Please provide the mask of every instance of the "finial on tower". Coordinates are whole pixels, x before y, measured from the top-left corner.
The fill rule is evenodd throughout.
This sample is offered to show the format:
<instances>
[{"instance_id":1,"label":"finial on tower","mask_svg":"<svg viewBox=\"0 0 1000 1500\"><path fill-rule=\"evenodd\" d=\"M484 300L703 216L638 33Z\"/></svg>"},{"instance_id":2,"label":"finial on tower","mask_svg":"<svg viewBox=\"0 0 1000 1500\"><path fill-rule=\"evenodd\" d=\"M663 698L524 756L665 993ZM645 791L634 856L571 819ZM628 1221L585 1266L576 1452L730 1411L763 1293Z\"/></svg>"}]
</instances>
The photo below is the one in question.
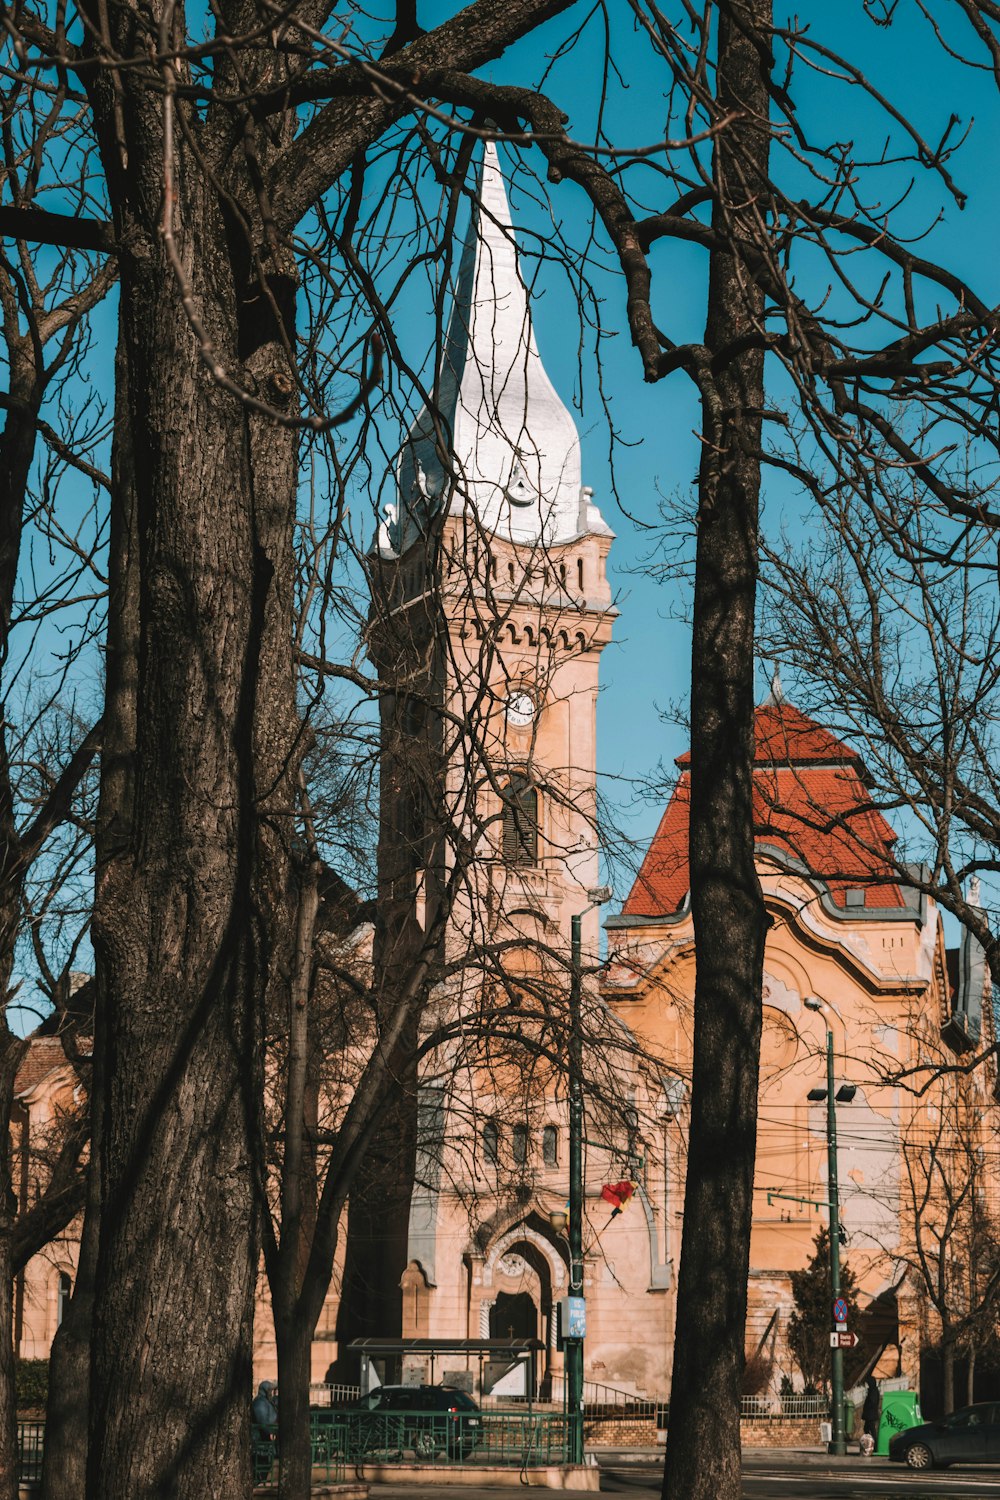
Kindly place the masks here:
<instances>
[{"instance_id":1,"label":"finial on tower","mask_svg":"<svg viewBox=\"0 0 1000 1500\"><path fill-rule=\"evenodd\" d=\"M779 667L775 666L771 680L770 691L762 706L777 706L787 702L782 686Z\"/></svg>"}]
</instances>

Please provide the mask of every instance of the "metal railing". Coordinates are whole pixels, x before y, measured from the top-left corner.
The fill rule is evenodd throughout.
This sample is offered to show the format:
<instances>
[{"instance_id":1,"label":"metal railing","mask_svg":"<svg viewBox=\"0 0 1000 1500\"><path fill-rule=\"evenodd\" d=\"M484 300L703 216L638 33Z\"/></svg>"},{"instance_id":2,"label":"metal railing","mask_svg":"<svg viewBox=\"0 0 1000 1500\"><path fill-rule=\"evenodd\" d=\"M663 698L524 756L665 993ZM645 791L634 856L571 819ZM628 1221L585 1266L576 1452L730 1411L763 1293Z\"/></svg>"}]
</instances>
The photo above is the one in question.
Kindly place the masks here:
<instances>
[{"instance_id":1,"label":"metal railing","mask_svg":"<svg viewBox=\"0 0 1000 1500\"><path fill-rule=\"evenodd\" d=\"M571 1422L562 1412L518 1410L435 1412L415 1410L332 1410L319 1414L322 1454L329 1463L361 1469L368 1465L409 1465L417 1463L524 1468L566 1463Z\"/></svg>"},{"instance_id":2,"label":"metal railing","mask_svg":"<svg viewBox=\"0 0 1000 1500\"><path fill-rule=\"evenodd\" d=\"M323 1382L311 1384L309 1388L310 1394L309 1399L311 1407L329 1407L342 1405L359 1397L361 1393L360 1386L345 1384L331 1384Z\"/></svg>"},{"instance_id":3,"label":"metal railing","mask_svg":"<svg viewBox=\"0 0 1000 1500\"><path fill-rule=\"evenodd\" d=\"M17 1422L18 1458L18 1477L22 1482L41 1481L45 1425L44 1420L25 1421Z\"/></svg>"},{"instance_id":4,"label":"metal railing","mask_svg":"<svg viewBox=\"0 0 1000 1500\"><path fill-rule=\"evenodd\" d=\"M345 1477L345 1461L342 1449L335 1439L335 1427L334 1414L312 1411L310 1415L310 1437L312 1453L312 1473L314 1479L341 1480ZM280 1474L280 1453L277 1428L251 1424L251 1447L254 1485L276 1483Z\"/></svg>"},{"instance_id":5,"label":"metal railing","mask_svg":"<svg viewBox=\"0 0 1000 1500\"><path fill-rule=\"evenodd\" d=\"M753 1422L772 1422L785 1420L820 1419L829 1416L830 1404L829 1397L815 1394L802 1394L796 1393L779 1396L744 1396L741 1400L741 1420Z\"/></svg>"}]
</instances>

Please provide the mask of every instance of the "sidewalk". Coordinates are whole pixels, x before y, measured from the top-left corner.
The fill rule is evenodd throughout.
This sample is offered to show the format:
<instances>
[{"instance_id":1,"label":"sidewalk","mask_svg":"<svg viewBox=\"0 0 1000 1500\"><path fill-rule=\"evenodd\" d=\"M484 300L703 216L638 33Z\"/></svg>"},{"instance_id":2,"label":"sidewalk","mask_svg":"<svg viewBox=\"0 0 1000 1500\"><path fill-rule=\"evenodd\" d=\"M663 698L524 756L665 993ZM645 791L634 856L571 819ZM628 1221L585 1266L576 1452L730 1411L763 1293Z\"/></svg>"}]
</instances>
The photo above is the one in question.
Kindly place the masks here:
<instances>
[{"instance_id":1,"label":"sidewalk","mask_svg":"<svg viewBox=\"0 0 1000 1500\"><path fill-rule=\"evenodd\" d=\"M890 1467L897 1469L902 1466L891 1464L887 1456L862 1457L856 1450L843 1456L830 1455L825 1448L818 1445L812 1447L778 1448L747 1448L743 1450L743 1466L747 1471L765 1463L771 1458L795 1456L798 1460L809 1463L857 1468ZM647 1448L625 1448L587 1446L587 1456L593 1455L601 1465L627 1465L631 1463L647 1465L663 1461L665 1445Z\"/></svg>"}]
</instances>

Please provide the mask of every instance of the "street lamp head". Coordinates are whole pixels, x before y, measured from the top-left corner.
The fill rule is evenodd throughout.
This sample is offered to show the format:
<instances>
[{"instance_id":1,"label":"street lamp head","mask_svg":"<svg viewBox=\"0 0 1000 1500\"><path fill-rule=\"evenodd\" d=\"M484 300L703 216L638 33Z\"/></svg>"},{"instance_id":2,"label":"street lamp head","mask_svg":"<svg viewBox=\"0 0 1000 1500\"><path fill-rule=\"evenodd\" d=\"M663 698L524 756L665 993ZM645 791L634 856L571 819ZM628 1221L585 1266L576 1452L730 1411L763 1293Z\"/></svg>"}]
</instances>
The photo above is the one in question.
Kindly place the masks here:
<instances>
[{"instance_id":1,"label":"street lamp head","mask_svg":"<svg viewBox=\"0 0 1000 1500\"><path fill-rule=\"evenodd\" d=\"M826 1008L824 1002L816 996L808 996L803 999L803 1004L806 1009L815 1012L822 1012Z\"/></svg>"},{"instance_id":2,"label":"street lamp head","mask_svg":"<svg viewBox=\"0 0 1000 1500\"><path fill-rule=\"evenodd\" d=\"M612 898L613 892L611 886L603 885L588 889L587 894L589 900L593 905L598 906L608 903Z\"/></svg>"},{"instance_id":3,"label":"street lamp head","mask_svg":"<svg viewBox=\"0 0 1000 1500\"><path fill-rule=\"evenodd\" d=\"M568 1214L566 1209L552 1209L548 1215L548 1222L555 1233L560 1234L564 1234L567 1226L568 1218Z\"/></svg>"}]
</instances>

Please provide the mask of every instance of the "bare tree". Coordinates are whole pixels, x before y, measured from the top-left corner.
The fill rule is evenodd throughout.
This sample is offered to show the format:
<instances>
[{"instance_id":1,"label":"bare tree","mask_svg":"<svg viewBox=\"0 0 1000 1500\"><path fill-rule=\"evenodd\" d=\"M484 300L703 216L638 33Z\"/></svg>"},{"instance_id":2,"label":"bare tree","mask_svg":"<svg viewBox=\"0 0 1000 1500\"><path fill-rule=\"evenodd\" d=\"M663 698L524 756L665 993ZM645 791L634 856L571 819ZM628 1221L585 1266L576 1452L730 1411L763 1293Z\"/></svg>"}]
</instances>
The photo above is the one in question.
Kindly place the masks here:
<instances>
[{"instance_id":1,"label":"bare tree","mask_svg":"<svg viewBox=\"0 0 1000 1500\"><path fill-rule=\"evenodd\" d=\"M259 1132L262 1017L268 997L288 995L293 922L292 837L301 742L294 698L294 573L291 539L300 428L330 428L329 408L313 409L295 341L300 265L357 264L354 239L369 149L408 116L428 162L435 157L426 121L479 109L588 193L628 281L628 322L649 380L685 371L703 408L694 697L693 897L701 952L687 1242L677 1354L679 1414L667 1483L673 1495L737 1494L738 1429L764 916L753 868L749 784L755 547L767 355L804 412L813 443L865 491L884 477L873 434L956 514L979 513L982 497L936 461L935 422L967 419L985 433L995 392L992 312L969 285L909 247L857 186L865 163L838 141L812 142L796 110L795 93L835 74L889 118L900 151L956 200L950 126L935 150L854 64L792 24L776 27L765 0L726 0L701 12L635 9L662 67L689 170L657 173L662 211L648 213L646 178L629 194L648 151L579 144L546 94L485 83L474 71L567 5L477 3L419 36L412 15L333 37L327 9L213 12L214 35L203 40L178 5L80 8L78 33L24 9L17 14L14 70L34 99L50 74L74 78L99 160L108 222L5 207L0 224L23 237L97 247L117 256L121 288L115 501L134 575L112 603L114 651L124 639L104 731L119 735L106 786L95 925L101 1040L110 1050L101 1110L103 1192L91 1471L96 1496L245 1491L250 1477L241 1434L255 1250L252 1162ZM649 247L671 241L702 246L710 260L704 342L683 342L660 330L650 303ZM329 358L343 381L359 376L363 341L375 325L398 368L405 367L383 297L374 295L359 328ZM175 1412L141 1378L131 1331L144 1327L157 1370L171 1369L184 1396ZM892 282L875 300L847 272L860 254ZM916 436L896 420L901 393L920 403ZM741 955L739 975L712 971L729 944ZM798 257L826 268L804 296ZM947 305L924 317L914 281ZM791 165L784 191L772 160L778 140ZM802 199L802 169L813 163L813 197ZM810 478L786 451L768 460ZM145 1276L129 1275L141 1244Z\"/></svg>"},{"instance_id":2,"label":"bare tree","mask_svg":"<svg viewBox=\"0 0 1000 1500\"><path fill-rule=\"evenodd\" d=\"M876 804L894 815L902 834L893 851L896 872L912 886L930 895L974 936L994 984L1000 982L1000 935L997 931L995 883L1000 847L1000 787L997 780L996 714L1000 695L995 539L991 526L954 522L917 480L902 475L875 506L838 487L825 498L809 547L769 545L762 649L794 674L796 696L838 725L863 753ZM976 1055L978 1018L955 1017L954 1049ZM862 850L866 833L852 820L844 832Z\"/></svg>"},{"instance_id":3,"label":"bare tree","mask_svg":"<svg viewBox=\"0 0 1000 1500\"><path fill-rule=\"evenodd\" d=\"M13 1368L13 1278L26 1257L67 1224L81 1204L78 1168L86 1132L69 1132L31 1226L17 1219L10 1150L15 1079L29 1043L31 1002L26 991L32 969L39 971L39 992L65 1011L65 992L73 953L87 925L87 901L71 912L66 905L75 881L78 898L92 849L83 784L99 746L100 726L89 728L64 709L85 636L103 592L98 562L102 502L108 482L100 466L100 446L106 430L99 398L79 394L80 373L91 351L89 317L113 284L114 272L98 258L67 250L38 265L23 241L13 241L0 256L0 311L6 384L0 440L0 818L0 1376L0 1494L17 1494L17 1460ZM16 70L6 73L0 101L3 129L0 189L30 215L38 211L46 156L76 158L63 183L66 204L77 210L88 201L91 183L87 162L76 153L81 124L65 76L49 90L45 109L25 108L31 89ZM81 487L75 507L61 508L55 495L69 477ZM46 954L46 935L59 921L64 924L62 955ZM69 627L55 653L48 653L43 638L65 621ZM27 1004L19 1024L11 1017L21 988ZM75 1024L66 1030L67 1046L76 1035Z\"/></svg>"}]
</instances>

